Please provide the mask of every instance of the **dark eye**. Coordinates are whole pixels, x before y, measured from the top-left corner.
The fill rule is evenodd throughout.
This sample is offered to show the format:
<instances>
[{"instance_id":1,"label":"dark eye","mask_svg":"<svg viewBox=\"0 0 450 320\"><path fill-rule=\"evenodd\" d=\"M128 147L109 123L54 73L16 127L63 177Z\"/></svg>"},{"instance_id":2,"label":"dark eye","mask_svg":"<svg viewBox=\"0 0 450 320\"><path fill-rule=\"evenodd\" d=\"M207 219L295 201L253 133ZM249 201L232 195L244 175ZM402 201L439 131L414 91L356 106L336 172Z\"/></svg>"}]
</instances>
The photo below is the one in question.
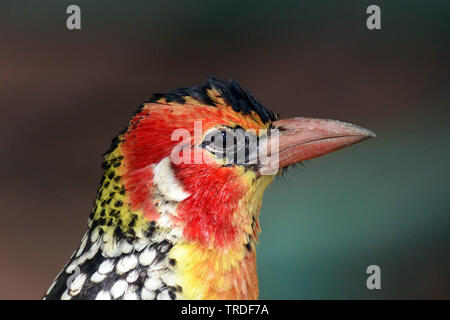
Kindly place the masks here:
<instances>
[{"instance_id":1,"label":"dark eye","mask_svg":"<svg viewBox=\"0 0 450 320\"><path fill-rule=\"evenodd\" d=\"M234 149L236 137L234 130L230 128L225 127L221 127L215 129L206 135L202 144L203 147L214 153L225 153Z\"/></svg>"},{"instance_id":2,"label":"dark eye","mask_svg":"<svg viewBox=\"0 0 450 320\"><path fill-rule=\"evenodd\" d=\"M244 165L254 163L249 161L253 154L253 153L257 151L257 135L251 131L247 132L243 128L239 127L234 128L222 126L214 129L207 133L201 146L218 157L220 157L225 160L227 164L237 164Z\"/></svg>"}]
</instances>

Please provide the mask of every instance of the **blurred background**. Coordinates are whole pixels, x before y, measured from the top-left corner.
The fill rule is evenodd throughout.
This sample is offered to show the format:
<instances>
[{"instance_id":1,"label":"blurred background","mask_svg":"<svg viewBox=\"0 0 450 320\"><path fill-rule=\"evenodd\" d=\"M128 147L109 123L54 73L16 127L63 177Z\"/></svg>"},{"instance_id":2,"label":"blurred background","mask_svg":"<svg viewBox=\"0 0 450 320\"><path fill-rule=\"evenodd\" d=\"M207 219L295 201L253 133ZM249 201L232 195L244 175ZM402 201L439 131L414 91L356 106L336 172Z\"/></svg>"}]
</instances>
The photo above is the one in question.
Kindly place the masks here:
<instances>
[{"instance_id":1,"label":"blurred background","mask_svg":"<svg viewBox=\"0 0 450 320\"><path fill-rule=\"evenodd\" d=\"M332 118L358 124L375 132L377 138L311 161L280 178L266 191L261 216L262 231L258 253L261 299L450 299L450 170L450 108L449 103L450 1L186 1L182 3L161 1L1 1L0 6L0 168L0 299L39 299L79 244L101 177L101 155L109 146L111 140L125 125L136 108L154 93L201 83L209 73L225 79L235 78L267 107L284 117L299 116ZM66 9L71 3L81 6L81 31L69 31L66 27ZM381 30L366 29L366 7L375 3L381 7ZM381 267L381 290L368 290L366 268L373 263Z\"/></svg>"}]
</instances>

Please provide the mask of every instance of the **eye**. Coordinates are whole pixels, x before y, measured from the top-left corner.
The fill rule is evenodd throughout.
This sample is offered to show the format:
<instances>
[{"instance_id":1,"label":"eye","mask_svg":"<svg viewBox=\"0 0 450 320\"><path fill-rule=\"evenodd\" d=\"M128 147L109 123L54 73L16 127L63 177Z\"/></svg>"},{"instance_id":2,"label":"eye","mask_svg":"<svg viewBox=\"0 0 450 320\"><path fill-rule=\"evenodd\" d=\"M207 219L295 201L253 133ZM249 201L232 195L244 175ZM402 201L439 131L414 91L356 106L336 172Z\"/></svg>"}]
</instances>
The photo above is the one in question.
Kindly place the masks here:
<instances>
[{"instance_id":1,"label":"eye","mask_svg":"<svg viewBox=\"0 0 450 320\"><path fill-rule=\"evenodd\" d=\"M234 150L236 143L237 137L235 132L232 128L224 127L220 127L213 130L206 135L202 144L208 151L215 153L223 154Z\"/></svg>"},{"instance_id":2,"label":"eye","mask_svg":"<svg viewBox=\"0 0 450 320\"><path fill-rule=\"evenodd\" d=\"M230 127L221 126L213 129L206 134L203 142L202 143L202 147L217 157L222 158L227 164L250 165L255 163L256 159L253 155L257 152L258 136L252 131L246 131L241 127L232 128Z\"/></svg>"}]
</instances>

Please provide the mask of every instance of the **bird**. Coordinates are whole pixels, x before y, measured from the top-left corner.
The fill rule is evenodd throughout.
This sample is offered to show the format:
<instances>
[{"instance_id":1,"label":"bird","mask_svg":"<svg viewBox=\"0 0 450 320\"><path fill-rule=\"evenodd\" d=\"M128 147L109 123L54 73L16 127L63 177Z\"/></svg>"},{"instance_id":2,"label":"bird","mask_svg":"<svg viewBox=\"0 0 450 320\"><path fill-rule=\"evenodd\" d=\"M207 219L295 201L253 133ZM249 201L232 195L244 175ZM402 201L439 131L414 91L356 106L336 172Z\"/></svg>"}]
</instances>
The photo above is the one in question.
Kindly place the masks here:
<instances>
[{"instance_id":1,"label":"bird","mask_svg":"<svg viewBox=\"0 0 450 320\"><path fill-rule=\"evenodd\" d=\"M209 300L258 299L259 292L257 272L256 251L260 231L259 217L264 191L270 183L288 167L373 137L375 133L356 125L335 120L300 117L282 119L259 102L235 80L224 81L209 75L203 84L155 94L138 108L125 128L112 141L110 148L103 156L103 173L93 207L88 220L88 227L78 247L42 298L49 300L156 300L200 299Z\"/></svg>"}]
</instances>

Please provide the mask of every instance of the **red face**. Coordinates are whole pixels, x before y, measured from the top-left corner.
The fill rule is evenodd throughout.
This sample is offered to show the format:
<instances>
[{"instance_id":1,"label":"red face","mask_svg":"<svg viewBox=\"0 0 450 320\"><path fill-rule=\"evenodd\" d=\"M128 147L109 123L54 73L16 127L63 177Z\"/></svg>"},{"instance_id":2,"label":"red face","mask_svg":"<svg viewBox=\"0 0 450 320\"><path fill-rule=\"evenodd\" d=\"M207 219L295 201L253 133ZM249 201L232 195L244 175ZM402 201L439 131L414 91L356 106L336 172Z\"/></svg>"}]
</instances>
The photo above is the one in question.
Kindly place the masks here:
<instances>
[{"instance_id":1,"label":"red face","mask_svg":"<svg viewBox=\"0 0 450 320\"><path fill-rule=\"evenodd\" d=\"M187 103L183 104L166 104L161 102L157 104L148 104L132 119L129 130L124 134L120 150L124 158L124 179L132 210L143 210L150 221L158 218L153 201L155 172L154 167L167 157L171 156L173 150L179 144L179 140L172 141L171 137L176 130L185 129L191 138L184 141L188 149L192 151L190 162L175 163L171 161L170 170L175 179L164 178L172 183L171 190L175 184L190 196L185 199L174 197L179 202L177 208L177 220L184 224L184 235L187 239L199 241L206 244L213 241L215 245L223 245L235 237L236 231L231 220L233 212L237 211L239 202L248 191L249 185L242 178L242 168L238 166L229 166L202 146L206 133L217 127L240 127L246 129L253 129L256 133L260 129L267 129L268 124L264 124L256 114L243 115L234 111L229 106L217 107ZM201 132L195 131L194 122L201 122ZM200 154L203 161L195 163L196 152Z\"/></svg>"}]
</instances>

